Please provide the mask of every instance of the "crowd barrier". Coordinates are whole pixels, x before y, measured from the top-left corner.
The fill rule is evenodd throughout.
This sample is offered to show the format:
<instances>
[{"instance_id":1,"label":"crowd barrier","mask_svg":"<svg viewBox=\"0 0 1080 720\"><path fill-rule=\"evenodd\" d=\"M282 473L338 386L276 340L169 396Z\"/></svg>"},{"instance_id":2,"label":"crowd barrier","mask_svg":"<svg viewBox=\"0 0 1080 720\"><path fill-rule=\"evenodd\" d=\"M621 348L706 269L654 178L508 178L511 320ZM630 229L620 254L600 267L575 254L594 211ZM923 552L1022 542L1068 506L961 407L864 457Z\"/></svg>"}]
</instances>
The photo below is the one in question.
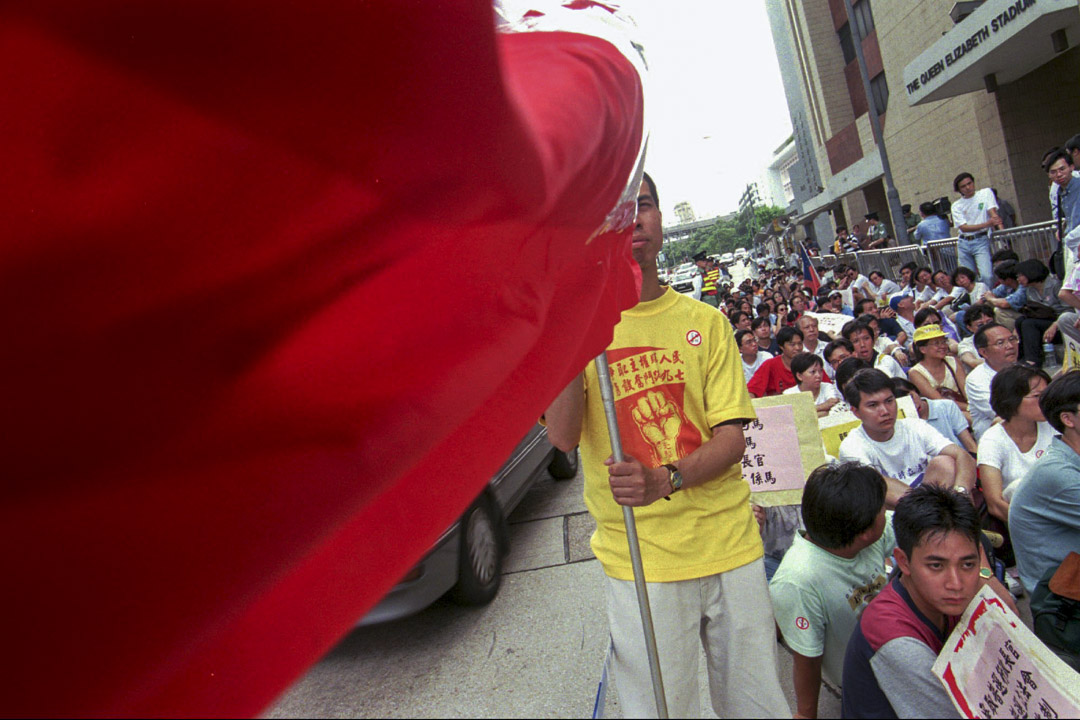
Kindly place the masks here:
<instances>
[{"instance_id":1,"label":"crowd barrier","mask_svg":"<svg viewBox=\"0 0 1080 720\"><path fill-rule=\"evenodd\" d=\"M856 266L861 274L867 275L874 270L880 271L888 278L899 281L901 267L909 262L928 267L935 271L942 270L950 274L958 267L957 237L944 240L926 242L926 246L911 245L839 255L824 255L813 260L819 271L827 270L840 263ZM991 237L991 253L1011 248L1022 259L1036 258L1049 265L1050 256L1057 247L1055 221L1047 221L994 232Z\"/></svg>"}]
</instances>

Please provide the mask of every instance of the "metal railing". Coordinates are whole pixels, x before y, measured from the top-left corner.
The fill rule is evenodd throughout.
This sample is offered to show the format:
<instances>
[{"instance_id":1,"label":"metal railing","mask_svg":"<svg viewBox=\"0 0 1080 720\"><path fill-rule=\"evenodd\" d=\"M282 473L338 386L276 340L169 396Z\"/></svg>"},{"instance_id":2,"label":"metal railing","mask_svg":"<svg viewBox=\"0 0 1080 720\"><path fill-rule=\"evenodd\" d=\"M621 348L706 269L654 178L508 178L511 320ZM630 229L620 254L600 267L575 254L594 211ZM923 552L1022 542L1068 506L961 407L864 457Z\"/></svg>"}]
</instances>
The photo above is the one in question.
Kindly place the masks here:
<instances>
[{"instance_id":1,"label":"metal railing","mask_svg":"<svg viewBox=\"0 0 1080 720\"><path fill-rule=\"evenodd\" d=\"M841 262L850 265L856 264L861 274L867 275L874 270L880 270L887 278L898 279L900 275L899 269L906 263L914 261L919 265L930 267L933 271L942 270L950 274L958 267L957 237L944 240L926 242L925 247L909 245L879 250L860 251L854 254L838 256L822 256L823 266L830 268ZM1058 242L1055 235L1056 224L1053 220L997 231L991 235L991 253L1010 248L1015 251L1021 260L1036 258L1049 265L1050 257L1057 247Z\"/></svg>"}]
</instances>

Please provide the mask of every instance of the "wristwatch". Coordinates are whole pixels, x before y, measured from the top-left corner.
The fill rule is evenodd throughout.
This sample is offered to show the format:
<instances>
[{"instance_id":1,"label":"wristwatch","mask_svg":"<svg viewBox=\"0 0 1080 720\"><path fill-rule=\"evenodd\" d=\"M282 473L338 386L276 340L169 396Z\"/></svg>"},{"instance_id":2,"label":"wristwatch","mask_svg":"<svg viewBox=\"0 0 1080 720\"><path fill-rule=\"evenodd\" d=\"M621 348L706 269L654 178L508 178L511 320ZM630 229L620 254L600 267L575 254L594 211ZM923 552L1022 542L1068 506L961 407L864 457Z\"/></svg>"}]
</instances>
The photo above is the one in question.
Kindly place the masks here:
<instances>
[{"instance_id":1,"label":"wristwatch","mask_svg":"<svg viewBox=\"0 0 1080 720\"><path fill-rule=\"evenodd\" d=\"M669 473L669 481L671 485L673 493L681 489L683 482L683 478L679 470L672 464L664 464L663 467L667 469Z\"/></svg>"}]
</instances>

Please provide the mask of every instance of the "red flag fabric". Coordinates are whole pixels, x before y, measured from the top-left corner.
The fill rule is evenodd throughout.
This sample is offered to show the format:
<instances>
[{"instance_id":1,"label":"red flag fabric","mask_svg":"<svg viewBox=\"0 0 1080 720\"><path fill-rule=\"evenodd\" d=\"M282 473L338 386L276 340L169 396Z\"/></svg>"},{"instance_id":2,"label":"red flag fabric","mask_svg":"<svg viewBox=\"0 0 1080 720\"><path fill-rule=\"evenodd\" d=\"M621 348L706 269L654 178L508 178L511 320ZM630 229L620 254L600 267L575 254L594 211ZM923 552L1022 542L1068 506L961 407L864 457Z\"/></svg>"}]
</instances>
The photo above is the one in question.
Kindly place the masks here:
<instances>
[{"instance_id":1,"label":"red flag fabric","mask_svg":"<svg viewBox=\"0 0 1080 720\"><path fill-rule=\"evenodd\" d=\"M311 1L303 3L114 2L30 3L0 6L0 205L5 226L0 262L6 340L0 358L5 387L5 497L0 518L8 554L5 650L9 659L0 705L10 715L247 715L256 714L363 615L469 503L553 395L609 341L620 310L636 302L638 290L626 226L588 240L617 203L640 154L643 94L635 67L608 42L575 33L496 34L490 4Z\"/></svg>"}]
</instances>

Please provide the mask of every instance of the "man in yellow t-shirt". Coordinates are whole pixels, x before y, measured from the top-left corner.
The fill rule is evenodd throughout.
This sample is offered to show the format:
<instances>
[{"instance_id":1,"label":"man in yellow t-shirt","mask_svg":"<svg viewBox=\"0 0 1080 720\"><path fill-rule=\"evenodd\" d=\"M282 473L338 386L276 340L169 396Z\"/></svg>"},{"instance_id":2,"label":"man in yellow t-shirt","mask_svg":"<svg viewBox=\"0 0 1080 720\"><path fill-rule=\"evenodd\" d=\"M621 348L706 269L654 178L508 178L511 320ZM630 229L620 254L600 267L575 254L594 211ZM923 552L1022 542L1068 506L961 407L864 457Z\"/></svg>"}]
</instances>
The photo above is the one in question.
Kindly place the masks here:
<instances>
[{"instance_id":1,"label":"man in yellow t-shirt","mask_svg":"<svg viewBox=\"0 0 1080 720\"><path fill-rule=\"evenodd\" d=\"M544 415L554 445L568 451L580 443L585 479L585 502L597 525L591 545L605 572L608 616L614 646L613 671L625 717L654 717L655 709L621 506L634 507L670 716L700 717L698 678L699 641L706 649L713 709L720 717L791 716L776 674L774 621L764 571L762 542L749 503L749 487L740 474L745 445L742 423L755 418L730 324L718 310L659 285L655 261L662 245L661 217L654 183L647 174L640 188L632 251L643 272L640 304L624 312L607 352L625 461L614 464L596 372L592 364L559 395Z\"/></svg>"}]
</instances>

